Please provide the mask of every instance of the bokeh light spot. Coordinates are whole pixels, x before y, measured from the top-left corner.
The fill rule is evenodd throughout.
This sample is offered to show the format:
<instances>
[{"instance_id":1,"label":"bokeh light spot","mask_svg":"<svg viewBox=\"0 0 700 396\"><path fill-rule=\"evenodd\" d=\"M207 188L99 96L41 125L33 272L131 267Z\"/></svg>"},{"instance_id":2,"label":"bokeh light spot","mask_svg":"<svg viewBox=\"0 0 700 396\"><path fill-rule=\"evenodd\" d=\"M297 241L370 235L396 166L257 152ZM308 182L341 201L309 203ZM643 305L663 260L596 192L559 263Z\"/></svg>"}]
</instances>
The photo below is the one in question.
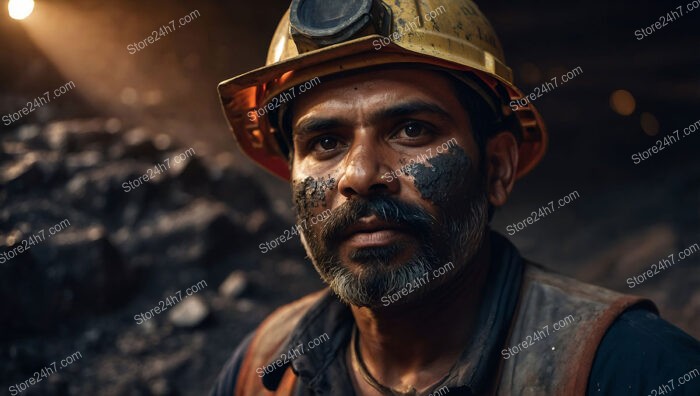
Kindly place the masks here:
<instances>
[{"instance_id":1,"label":"bokeh light spot","mask_svg":"<svg viewBox=\"0 0 700 396\"><path fill-rule=\"evenodd\" d=\"M645 112L641 114L641 125L642 129L647 135L652 136L658 134L660 125L658 121L654 115L650 113Z\"/></svg>"},{"instance_id":2,"label":"bokeh light spot","mask_svg":"<svg viewBox=\"0 0 700 396\"><path fill-rule=\"evenodd\" d=\"M33 0L10 0L8 3L8 9L10 17L17 20L22 20L27 18L33 12L35 4Z\"/></svg>"},{"instance_id":3,"label":"bokeh light spot","mask_svg":"<svg viewBox=\"0 0 700 396\"><path fill-rule=\"evenodd\" d=\"M636 106L636 102L633 96L629 91L623 90L616 90L611 94L610 99L610 105L613 110L617 113L624 116L628 116L634 113Z\"/></svg>"}]
</instances>

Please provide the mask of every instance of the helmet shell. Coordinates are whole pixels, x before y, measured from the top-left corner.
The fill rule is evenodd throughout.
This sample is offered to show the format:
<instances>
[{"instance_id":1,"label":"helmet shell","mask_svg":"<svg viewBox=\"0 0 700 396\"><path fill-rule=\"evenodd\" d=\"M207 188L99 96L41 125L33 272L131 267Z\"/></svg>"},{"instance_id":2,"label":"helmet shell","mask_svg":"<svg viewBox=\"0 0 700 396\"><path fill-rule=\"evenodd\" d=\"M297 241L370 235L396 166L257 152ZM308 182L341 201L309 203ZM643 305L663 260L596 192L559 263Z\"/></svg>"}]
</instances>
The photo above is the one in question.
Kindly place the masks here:
<instances>
[{"instance_id":1,"label":"helmet shell","mask_svg":"<svg viewBox=\"0 0 700 396\"><path fill-rule=\"evenodd\" d=\"M504 115L513 111L508 105L509 101L522 99L523 93L514 85L512 70L506 65L501 44L491 25L472 0L453 0L443 3L433 0L392 0L381 4L390 11L391 25L385 35L371 34L300 53L290 31L290 10L286 12L279 23L270 45L265 66L220 83L218 88L225 116L242 151L262 167L283 179L290 180L290 169L284 150L280 145L279 132L268 117L275 111L255 111L270 107L270 101L284 91L314 79L346 71L386 64L418 63L453 71L469 72L483 82L499 100ZM546 151L548 139L545 125L535 107L528 100L526 106L515 106L515 115L521 128L517 177L523 177L539 162Z\"/></svg>"}]
</instances>

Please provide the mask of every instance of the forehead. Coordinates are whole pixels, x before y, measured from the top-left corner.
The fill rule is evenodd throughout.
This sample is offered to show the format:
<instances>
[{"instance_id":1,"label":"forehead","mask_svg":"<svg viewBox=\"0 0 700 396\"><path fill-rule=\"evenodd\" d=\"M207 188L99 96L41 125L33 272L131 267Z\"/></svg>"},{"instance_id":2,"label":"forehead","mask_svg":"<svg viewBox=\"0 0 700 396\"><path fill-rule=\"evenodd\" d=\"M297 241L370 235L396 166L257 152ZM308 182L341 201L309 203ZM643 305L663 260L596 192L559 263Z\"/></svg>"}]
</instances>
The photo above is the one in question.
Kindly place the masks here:
<instances>
[{"instance_id":1,"label":"forehead","mask_svg":"<svg viewBox=\"0 0 700 396\"><path fill-rule=\"evenodd\" d=\"M353 111L360 111L366 114L377 112L394 103L408 101L418 101L426 103L432 103L447 110L455 111L461 107L458 100L451 80L443 73L437 71L404 67L398 67L387 69L377 69L345 75L322 78L322 83L307 93L298 96L292 104L292 126L302 118L315 115L327 115L331 113L345 114L347 116L354 115Z\"/></svg>"}]
</instances>

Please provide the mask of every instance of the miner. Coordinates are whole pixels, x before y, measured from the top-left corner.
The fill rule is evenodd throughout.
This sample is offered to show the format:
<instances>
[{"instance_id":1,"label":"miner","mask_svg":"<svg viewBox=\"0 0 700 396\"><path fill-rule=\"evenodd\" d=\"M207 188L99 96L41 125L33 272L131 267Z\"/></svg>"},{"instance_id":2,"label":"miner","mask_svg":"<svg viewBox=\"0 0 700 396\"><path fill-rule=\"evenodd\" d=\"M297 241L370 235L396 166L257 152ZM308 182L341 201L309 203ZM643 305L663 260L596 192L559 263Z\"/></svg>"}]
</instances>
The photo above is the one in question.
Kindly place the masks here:
<instances>
[{"instance_id":1,"label":"miner","mask_svg":"<svg viewBox=\"0 0 700 396\"><path fill-rule=\"evenodd\" d=\"M329 218L304 229L300 236L309 258L328 287L276 310L237 347L212 390L212 395L644 395L675 380L674 394L700 395L700 378L679 384L700 368L700 343L659 317L653 302L569 279L523 258L513 244L488 228L495 209L506 203L515 185L540 161L547 148L548 135L540 115L529 101L514 110L507 104L522 99L493 28L471 0L294 0L279 24L269 48L267 65L219 84L219 91L226 116L242 151L263 168L290 182L298 224L330 208ZM319 79L320 84L267 112L259 112L281 93ZM410 159L452 140L458 142L436 156L409 163ZM401 171L401 176L388 180L381 175ZM302 345L302 352L291 357L288 352ZM316 342L325 333L327 341Z\"/></svg>"}]
</instances>

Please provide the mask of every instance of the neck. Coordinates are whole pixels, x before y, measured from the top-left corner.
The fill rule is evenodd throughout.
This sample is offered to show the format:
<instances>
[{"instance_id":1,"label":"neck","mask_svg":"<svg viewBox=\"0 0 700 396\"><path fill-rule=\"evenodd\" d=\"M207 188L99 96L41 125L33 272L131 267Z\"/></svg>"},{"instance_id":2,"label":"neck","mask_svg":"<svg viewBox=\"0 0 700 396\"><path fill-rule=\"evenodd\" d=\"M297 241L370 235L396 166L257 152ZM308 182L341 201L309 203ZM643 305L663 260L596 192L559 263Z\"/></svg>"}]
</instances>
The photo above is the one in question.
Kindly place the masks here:
<instances>
[{"instance_id":1,"label":"neck","mask_svg":"<svg viewBox=\"0 0 700 396\"><path fill-rule=\"evenodd\" d=\"M412 386L419 390L426 388L445 376L467 346L474 329L476 315L481 304L482 290L490 264L490 241L487 235L475 257L461 269L446 282L435 283L427 294L406 302L397 302L386 307L374 308L350 306L359 332L359 345L362 358L372 376L385 386L400 389Z\"/></svg>"}]
</instances>

